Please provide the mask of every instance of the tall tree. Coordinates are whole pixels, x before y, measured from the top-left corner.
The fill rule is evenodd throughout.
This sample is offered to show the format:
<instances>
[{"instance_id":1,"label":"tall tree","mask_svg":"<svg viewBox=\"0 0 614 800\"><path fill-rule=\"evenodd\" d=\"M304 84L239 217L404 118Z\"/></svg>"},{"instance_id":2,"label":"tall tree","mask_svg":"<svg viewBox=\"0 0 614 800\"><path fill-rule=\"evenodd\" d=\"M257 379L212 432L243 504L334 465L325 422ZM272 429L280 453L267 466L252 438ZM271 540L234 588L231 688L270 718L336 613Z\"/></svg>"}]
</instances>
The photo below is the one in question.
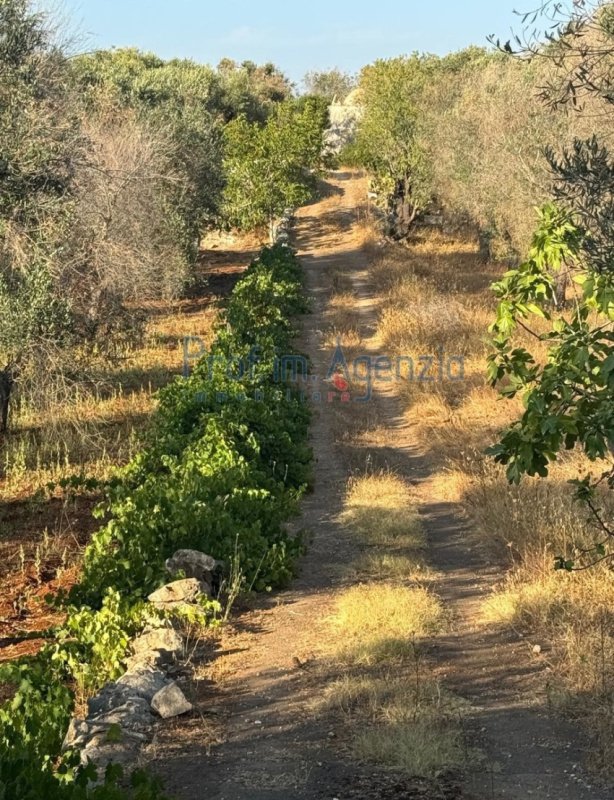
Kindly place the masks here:
<instances>
[{"instance_id":1,"label":"tall tree","mask_svg":"<svg viewBox=\"0 0 614 800\"><path fill-rule=\"evenodd\" d=\"M399 239L406 236L418 213L423 210L430 199L427 176L428 164L418 136L420 113L419 101L432 59L416 55L409 58L400 58L376 62L362 71L360 78L361 102L365 109L359 125L355 148L356 158L372 175L376 191L383 197L391 217L393 232Z\"/></svg>"}]
</instances>

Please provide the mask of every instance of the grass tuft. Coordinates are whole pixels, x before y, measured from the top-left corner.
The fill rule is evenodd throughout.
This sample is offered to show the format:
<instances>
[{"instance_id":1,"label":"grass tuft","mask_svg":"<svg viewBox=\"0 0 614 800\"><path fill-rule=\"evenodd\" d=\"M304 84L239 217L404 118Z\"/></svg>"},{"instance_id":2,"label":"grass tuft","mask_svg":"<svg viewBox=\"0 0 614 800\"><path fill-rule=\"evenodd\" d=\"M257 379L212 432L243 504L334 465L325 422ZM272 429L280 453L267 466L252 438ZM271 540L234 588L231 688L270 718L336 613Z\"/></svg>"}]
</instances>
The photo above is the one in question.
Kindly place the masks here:
<instances>
[{"instance_id":1,"label":"grass tuft","mask_svg":"<svg viewBox=\"0 0 614 800\"><path fill-rule=\"evenodd\" d=\"M375 475L370 475L352 479L347 492L342 521L351 527L369 543L383 547L401 544L418 552L424 549L426 544L424 532L413 504L410 490L406 483L392 473L383 472Z\"/></svg>"},{"instance_id":2,"label":"grass tuft","mask_svg":"<svg viewBox=\"0 0 614 800\"><path fill-rule=\"evenodd\" d=\"M391 582L372 585L358 585L343 592L337 599L333 618L334 623L343 639L344 645L341 657L347 663L368 665L385 661L398 662L413 655L418 638L438 633L444 628L445 616L441 601L434 594L423 588L408 588Z\"/></svg>"}]
</instances>

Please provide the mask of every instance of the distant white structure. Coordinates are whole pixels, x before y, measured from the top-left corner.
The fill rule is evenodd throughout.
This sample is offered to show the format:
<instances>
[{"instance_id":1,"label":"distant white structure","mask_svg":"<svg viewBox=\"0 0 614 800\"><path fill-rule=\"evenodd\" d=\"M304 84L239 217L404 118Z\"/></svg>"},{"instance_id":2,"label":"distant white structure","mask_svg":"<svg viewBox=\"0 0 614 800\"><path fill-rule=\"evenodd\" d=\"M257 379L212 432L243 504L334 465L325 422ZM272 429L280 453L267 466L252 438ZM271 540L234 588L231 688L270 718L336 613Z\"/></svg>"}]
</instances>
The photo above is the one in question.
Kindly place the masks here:
<instances>
[{"instance_id":1,"label":"distant white structure","mask_svg":"<svg viewBox=\"0 0 614 800\"><path fill-rule=\"evenodd\" d=\"M344 102L340 103L333 102L329 107L330 125L325 138L325 150L332 154L339 154L345 146L351 142L355 136L358 124L362 114L362 107L360 103L360 90L355 88L347 97Z\"/></svg>"}]
</instances>

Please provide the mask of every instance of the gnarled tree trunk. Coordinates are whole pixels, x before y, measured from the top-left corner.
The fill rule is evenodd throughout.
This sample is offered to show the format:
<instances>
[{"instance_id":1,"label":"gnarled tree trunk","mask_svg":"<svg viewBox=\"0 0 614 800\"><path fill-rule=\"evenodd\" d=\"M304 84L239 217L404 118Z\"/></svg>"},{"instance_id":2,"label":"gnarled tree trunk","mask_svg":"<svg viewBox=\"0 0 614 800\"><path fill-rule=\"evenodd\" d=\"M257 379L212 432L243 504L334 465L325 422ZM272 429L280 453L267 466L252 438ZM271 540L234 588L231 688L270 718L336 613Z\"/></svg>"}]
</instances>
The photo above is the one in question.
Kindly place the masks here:
<instances>
[{"instance_id":1,"label":"gnarled tree trunk","mask_svg":"<svg viewBox=\"0 0 614 800\"><path fill-rule=\"evenodd\" d=\"M406 178L397 181L391 203L394 220L393 236L398 239L403 239L407 237L418 212L418 208L414 203L412 199L412 188L410 178Z\"/></svg>"},{"instance_id":2,"label":"gnarled tree trunk","mask_svg":"<svg viewBox=\"0 0 614 800\"><path fill-rule=\"evenodd\" d=\"M11 395L14 384L14 376L12 368L9 366L0 371L0 434L5 434L8 430L8 426L9 408Z\"/></svg>"},{"instance_id":3,"label":"gnarled tree trunk","mask_svg":"<svg viewBox=\"0 0 614 800\"><path fill-rule=\"evenodd\" d=\"M569 283L569 271L567 267L563 267L556 273L554 304L557 309L561 309L565 307L566 303L566 294Z\"/></svg>"}]
</instances>

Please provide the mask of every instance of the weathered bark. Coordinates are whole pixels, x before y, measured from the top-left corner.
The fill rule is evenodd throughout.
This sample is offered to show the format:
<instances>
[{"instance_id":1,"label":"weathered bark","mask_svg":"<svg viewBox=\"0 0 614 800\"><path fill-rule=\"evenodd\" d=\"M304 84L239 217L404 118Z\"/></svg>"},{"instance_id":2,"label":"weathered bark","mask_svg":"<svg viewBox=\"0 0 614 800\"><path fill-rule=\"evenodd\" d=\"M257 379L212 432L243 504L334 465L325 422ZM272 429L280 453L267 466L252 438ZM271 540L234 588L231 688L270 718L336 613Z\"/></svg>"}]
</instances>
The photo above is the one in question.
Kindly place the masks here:
<instances>
[{"instance_id":1,"label":"weathered bark","mask_svg":"<svg viewBox=\"0 0 614 800\"><path fill-rule=\"evenodd\" d=\"M411 197L411 182L409 178L405 178L397 181L391 204L394 221L393 230L393 236L398 239L403 239L407 237L416 218L418 210Z\"/></svg>"},{"instance_id":2,"label":"weathered bark","mask_svg":"<svg viewBox=\"0 0 614 800\"><path fill-rule=\"evenodd\" d=\"M562 267L556 275L554 298L554 303L557 309L564 308L566 303L566 293L569 282L569 273L566 267Z\"/></svg>"},{"instance_id":3,"label":"weathered bark","mask_svg":"<svg viewBox=\"0 0 614 800\"><path fill-rule=\"evenodd\" d=\"M8 430L8 423L10 400L12 391L14 384L14 377L11 367L7 367L0 371L0 433L6 433Z\"/></svg>"}]
</instances>

